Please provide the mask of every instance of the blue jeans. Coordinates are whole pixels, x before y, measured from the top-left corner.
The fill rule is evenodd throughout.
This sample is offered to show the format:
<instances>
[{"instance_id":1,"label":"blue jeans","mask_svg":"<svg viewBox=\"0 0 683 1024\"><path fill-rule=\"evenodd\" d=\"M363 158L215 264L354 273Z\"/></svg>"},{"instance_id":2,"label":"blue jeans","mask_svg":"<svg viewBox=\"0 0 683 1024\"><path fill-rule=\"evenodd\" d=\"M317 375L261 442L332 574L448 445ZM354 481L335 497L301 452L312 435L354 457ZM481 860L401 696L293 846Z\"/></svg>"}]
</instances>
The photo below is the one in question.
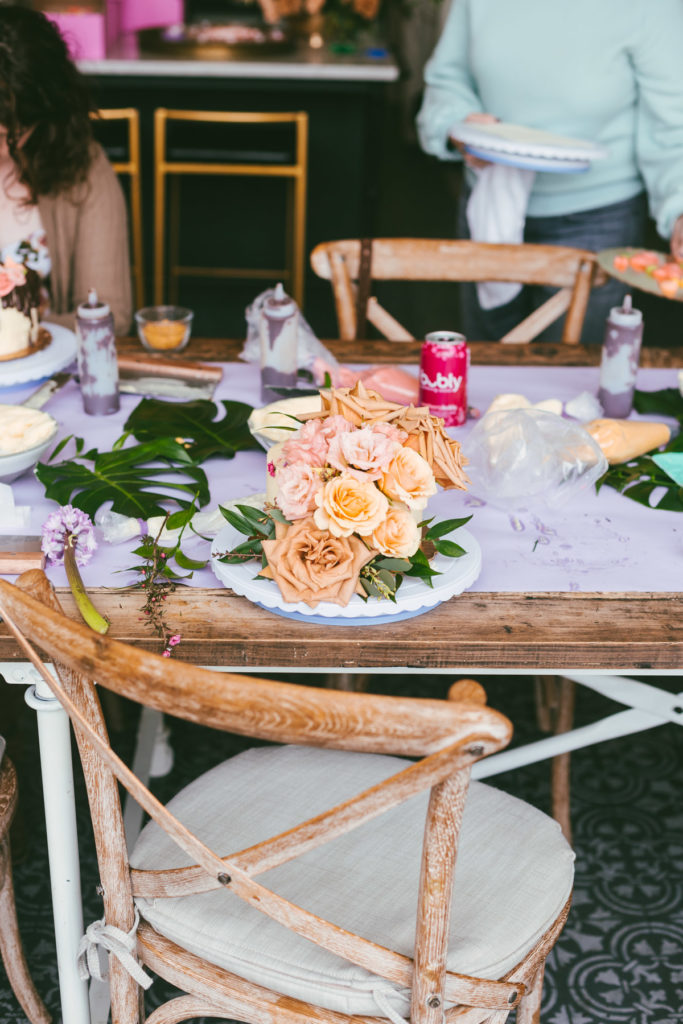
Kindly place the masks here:
<instances>
[{"instance_id":1,"label":"blue jeans","mask_svg":"<svg viewBox=\"0 0 683 1024\"><path fill-rule=\"evenodd\" d=\"M648 221L647 199L644 192L632 198L612 205L567 215L548 217L528 217L525 226L524 241L529 243L568 246L598 251L611 247L644 246ZM498 340L550 297L556 289L538 286L527 286L510 302L490 310L483 310L479 305L475 284L465 283L460 286L461 320L463 333L470 340ZM612 307L621 305L627 287L611 279L607 284L593 291L590 298L581 339L584 344L599 344L603 340L605 321ZM466 215L468 190L464 189L458 205L457 238L470 238ZM562 317L545 330L536 340L555 342L561 341L563 321Z\"/></svg>"}]
</instances>

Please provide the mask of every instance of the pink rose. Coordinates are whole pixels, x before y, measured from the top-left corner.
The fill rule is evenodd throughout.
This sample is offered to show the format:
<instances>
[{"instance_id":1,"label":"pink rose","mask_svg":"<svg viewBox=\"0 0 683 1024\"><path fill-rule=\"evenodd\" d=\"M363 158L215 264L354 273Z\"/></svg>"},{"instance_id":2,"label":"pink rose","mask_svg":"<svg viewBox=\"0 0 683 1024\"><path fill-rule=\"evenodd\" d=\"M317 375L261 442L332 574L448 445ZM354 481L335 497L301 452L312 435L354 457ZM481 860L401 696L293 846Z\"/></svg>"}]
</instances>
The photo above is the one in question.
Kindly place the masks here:
<instances>
[{"instance_id":1,"label":"pink rose","mask_svg":"<svg viewBox=\"0 0 683 1024\"><path fill-rule=\"evenodd\" d=\"M409 435L406 431L396 426L392 423L384 422L379 422L371 425L368 429L384 435L388 438L402 444L406 441Z\"/></svg>"},{"instance_id":2,"label":"pink rose","mask_svg":"<svg viewBox=\"0 0 683 1024\"><path fill-rule=\"evenodd\" d=\"M13 283L14 286L21 286L25 284L26 280L26 267L21 263L19 263L10 257L7 257L4 263L4 269L9 278Z\"/></svg>"},{"instance_id":3,"label":"pink rose","mask_svg":"<svg viewBox=\"0 0 683 1024\"><path fill-rule=\"evenodd\" d=\"M304 463L310 466L322 466L326 463L329 440L321 428L321 420L314 419L306 422L294 437L284 442L282 451L284 460L288 464Z\"/></svg>"},{"instance_id":4,"label":"pink rose","mask_svg":"<svg viewBox=\"0 0 683 1024\"><path fill-rule=\"evenodd\" d=\"M292 520L302 519L311 513L316 506L315 498L322 485L320 476L313 467L303 462L292 465L287 465L279 469L277 476L278 491L276 499L276 503L287 519Z\"/></svg>"},{"instance_id":5,"label":"pink rose","mask_svg":"<svg viewBox=\"0 0 683 1024\"><path fill-rule=\"evenodd\" d=\"M349 469L361 470L370 480L378 480L388 468L400 445L397 441L392 440L381 432L376 432L368 427L336 435L330 443L328 455L328 464L342 471Z\"/></svg>"},{"instance_id":6,"label":"pink rose","mask_svg":"<svg viewBox=\"0 0 683 1024\"><path fill-rule=\"evenodd\" d=\"M341 415L336 414L317 421L320 425L321 432L328 442L331 442L333 438L341 433L349 432L354 430L354 425Z\"/></svg>"},{"instance_id":7,"label":"pink rose","mask_svg":"<svg viewBox=\"0 0 683 1024\"><path fill-rule=\"evenodd\" d=\"M15 287L9 275L4 270L0 270L0 297L4 297L10 293Z\"/></svg>"}]
</instances>

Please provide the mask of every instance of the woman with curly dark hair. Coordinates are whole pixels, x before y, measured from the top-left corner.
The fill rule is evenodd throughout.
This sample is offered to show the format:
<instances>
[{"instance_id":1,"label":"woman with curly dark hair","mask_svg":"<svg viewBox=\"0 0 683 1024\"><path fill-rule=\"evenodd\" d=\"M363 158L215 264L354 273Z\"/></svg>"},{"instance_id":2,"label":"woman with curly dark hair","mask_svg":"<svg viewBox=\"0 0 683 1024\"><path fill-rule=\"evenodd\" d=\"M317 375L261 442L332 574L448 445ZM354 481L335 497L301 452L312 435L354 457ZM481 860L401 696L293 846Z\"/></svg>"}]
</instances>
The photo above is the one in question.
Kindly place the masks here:
<instances>
[{"instance_id":1,"label":"woman with curly dark hair","mask_svg":"<svg viewBox=\"0 0 683 1024\"><path fill-rule=\"evenodd\" d=\"M42 13L18 6L0 6L0 261L10 257L38 271L45 285L44 319L73 328L75 309L93 286L111 306L118 334L127 332L132 312L126 207L120 185L101 147L93 139L90 117L91 106L85 81L71 61L58 29Z\"/></svg>"}]
</instances>

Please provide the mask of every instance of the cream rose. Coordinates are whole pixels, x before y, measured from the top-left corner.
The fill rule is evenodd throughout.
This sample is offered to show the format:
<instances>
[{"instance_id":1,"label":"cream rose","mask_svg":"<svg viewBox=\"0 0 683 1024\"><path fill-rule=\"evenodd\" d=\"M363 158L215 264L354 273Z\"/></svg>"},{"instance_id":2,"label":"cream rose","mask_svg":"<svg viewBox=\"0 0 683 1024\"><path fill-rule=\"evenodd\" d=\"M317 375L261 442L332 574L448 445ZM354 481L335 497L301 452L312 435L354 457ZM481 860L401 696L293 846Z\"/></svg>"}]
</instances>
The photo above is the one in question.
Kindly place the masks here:
<instances>
[{"instance_id":1,"label":"cream rose","mask_svg":"<svg viewBox=\"0 0 683 1024\"><path fill-rule=\"evenodd\" d=\"M391 500L402 502L412 509L421 509L425 507L430 496L436 493L436 482L428 462L412 448L403 446L397 453L380 481L380 487Z\"/></svg>"},{"instance_id":2,"label":"cream rose","mask_svg":"<svg viewBox=\"0 0 683 1024\"><path fill-rule=\"evenodd\" d=\"M276 523L276 539L262 541L268 564L259 574L275 581L284 599L292 603L303 601L314 609L322 600L345 607L355 592L365 593L359 587L359 574L362 567L376 555L376 551L370 549L357 537L335 537L328 530L319 530L311 517L290 525Z\"/></svg>"},{"instance_id":3,"label":"cream rose","mask_svg":"<svg viewBox=\"0 0 683 1024\"><path fill-rule=\"evenodd\" d=\"M364 536L369 536L385 518L389 505L387 498L374 483L364 480L359 480L348 474L343 474L328 481L315 497L317 506L314 516L316 525L321 529L326 529L338 537L347 537L354 533Z\"/></svg>"},{"instance_id":4,"label":"cream rose","mask_svg":"<svg viewBox=\"0 0 683 1024\"><path fill-rule=\"evenodd\" d=\"M419 546L421 537L419 528L411 512L402 506L395 505L390 507L384 520L374 531L371 537L371 544L383 554L391 557L402 558L408 558L416 552Z\"/></svg>"}]
</instances>

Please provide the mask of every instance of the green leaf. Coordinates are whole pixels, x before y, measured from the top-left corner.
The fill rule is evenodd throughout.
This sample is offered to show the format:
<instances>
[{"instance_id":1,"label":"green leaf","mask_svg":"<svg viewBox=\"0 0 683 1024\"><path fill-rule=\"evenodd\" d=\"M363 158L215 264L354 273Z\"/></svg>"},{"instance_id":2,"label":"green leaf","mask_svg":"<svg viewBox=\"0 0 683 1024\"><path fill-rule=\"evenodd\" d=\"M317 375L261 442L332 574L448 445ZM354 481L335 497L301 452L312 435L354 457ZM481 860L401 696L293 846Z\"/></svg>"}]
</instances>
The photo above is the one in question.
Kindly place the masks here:
<instances>
[{"instance_id":1,"label":"green leaf","mask_svg":"<svg viewBox=\"0 0 683 1024\"><path fill-rule=\"evenodd\" d=\"M291 521L286 518L279 508L271 507L268 510L268 514L270 518L274 521L279 522L286 525L291 525Z\"/></svg>"},{"instance_id":2,"label":"green leaf","mask_svg":"<svg viewBox=\"0 0 683 1024\"><path fill-rule=\"evenodd\" d=\"M250 536L253 532L253 528L249 521L232 510L226 507L219 505L220 511L229 524L239 532Z\"/></svg>"},{"instance_id":3,"label":"green leaf","mask_svg":"<svg viewBox=\"0 0 683 1024\"><path fill-rule=\"evenodd\" d=\"M447 520L436 524L427 531L426 538L432 540L439 538L463 526L471 520L472 514L463 518Z\"/></svg>"},{"instance_id":4,"label":"green leaf","mask_svg":"<svg viewBox=\"0 0 683 1024\"><path fill-rule=\"evenodd\" d=\"M190 521L196 510L193 506L189 508L179 510L168 516L165 526L167 530L179 529L187 525Z\"/></svg>"},{"instance_id":5,"label":"green leaf","mask_svg":"<svg viewBox=\"0 0 683 1024\"><path fill-rule=\"evenodd\" d=\"M203 399L180 403L168 402L153 398L145 398L135 407L123 428L134 434L137 440L146 441L166 437L176 439L182 438L189 456L198 463L213 455L219 455L231 459L238 450L255 449L260 447L249 431L247 423L252 407L242 402L226 401L220 402L226 414L217 419L220 409L219 404Z\"/></svg>"},{"instance_id":6,"label":"green leaf","mask_svg":"<svg viewBox=\"0 0 683 1024\"><path fill-rule=\"evenodd\" d=\"M68 435L59 442L53 450L50 455L48 459L48 463L53 461L58 456L74 435Z\"/></svg>"},{"instance_id":7,"label":"green leaf","mask_svg":"<svg viewBox=\"0 0 683 1024\"><path fill-rule=\"evenodd\" d=\"M243 516L257 531L262 532L268 528L268 516L260 509L245 505L237 505L236 507Z\"/></svg>"},{"instance_id":8,"label":"green leaf","mask_svg":"<svg viewBox=\"0 0 683 1024\"><path fill-rule=\"evenodd\" d=\"M648 414L652 413L669 416L683 422L683 397L677 388L668 388L650 392L636 390L634 396L634 407L639 413Z\"/></svg>"},{"instance_id":9,"label":"green leaf","mask_svg":"<svg viewBox=\"0 0 683 1024\"><path fill-rule=\"evenodd\" d=\"M207 560L195 560L188 557L178 548L174 557L178 566L184 569L191 570L199 570L204 568L207 564Z\"/></svg>"},{"instance_id":10,"label":"green leaf","mask_svg":"<svg viewBox=\"0 0 683 1024\"><path fill-rule=\"evenodd\" d=\"M112 510L126 516L145 518L168 514L164 503L173 502L185 509L195 503L203 507L209 500L210 494L206 476L202 469L194 464L183 447L168 437L154 441L100 454L96 449L57 464L39 464L36 468L36 476L45 488L46 497L62 505L71 503L93 517L103 503L112 500Z\"/></svg>"},{"instance_id":11,"label":"green leaf","mask_svg":"<svg viewBox=\"0 0 683 1024\"><path fill-rule=\"evenodd\" d=\"M409 569L411 564L408 559L404 559L384 557L375 559L369 564L379 569L385 569L397 573L405 572Z\"/></svg>"},{"instance_id":12,"label":"green leaf","mask_svg":"<svg viewBox=\"0 0 683 1024\"><path fill-rule=\"evenodd\" d=\"M434 541L435 550L441 554L452 558L456 558L460 557L466 553L465 549L453 541L441 539Z\"/></svg>"},{"instance_id":13,"label":"green leaf","mask_svg":"<svg viewBox=\"0 0 683 1024\"><path fill-rule=\"evenodd\" d=\"M610 466L606 473L596 482L596 492L603 486L609 486L631 499L649 508L670 511L683 512L683 489L663 470L653 461L650 454L645 454L624 464ZM683 432L674 437L663 449L655 449L665 452L683 452ZM664 402L671 400L667 397L673 388L651 393L636 392L636 395L649 395L646 405L653 402L653 396L665 396ZM652 502L652 495L658 488L663 490L656 501ZM658 406L654 411L660 411Z\"/></svg>"}]
</instances>

